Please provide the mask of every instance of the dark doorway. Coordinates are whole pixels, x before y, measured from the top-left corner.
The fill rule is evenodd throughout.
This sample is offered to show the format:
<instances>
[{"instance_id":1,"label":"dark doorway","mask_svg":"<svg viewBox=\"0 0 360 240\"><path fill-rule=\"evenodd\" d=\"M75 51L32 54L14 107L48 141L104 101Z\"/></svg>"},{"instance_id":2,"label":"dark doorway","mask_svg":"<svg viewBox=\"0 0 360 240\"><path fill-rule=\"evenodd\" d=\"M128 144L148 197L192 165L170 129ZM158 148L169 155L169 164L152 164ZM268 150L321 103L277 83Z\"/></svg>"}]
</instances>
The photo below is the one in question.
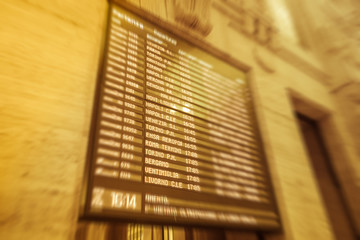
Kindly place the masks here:
<instances>
[{"instance_id":1,"label":"dark doorway","mask_svg":"<svg viewBox=\"0 0 360 240\"><path fill-rule=\"evenodd\" d=\"M317 122L302 115L298 114L298 120L306 147L309 158L313 167L314 173L316 176L318 186L321 193L323 202L327 212L328 218L333 230L336 239L341 240L356 240L355 233L349 214L347 206L344 200L341 188L323 141L321 135Z\"/></svg>"}]
</instances>

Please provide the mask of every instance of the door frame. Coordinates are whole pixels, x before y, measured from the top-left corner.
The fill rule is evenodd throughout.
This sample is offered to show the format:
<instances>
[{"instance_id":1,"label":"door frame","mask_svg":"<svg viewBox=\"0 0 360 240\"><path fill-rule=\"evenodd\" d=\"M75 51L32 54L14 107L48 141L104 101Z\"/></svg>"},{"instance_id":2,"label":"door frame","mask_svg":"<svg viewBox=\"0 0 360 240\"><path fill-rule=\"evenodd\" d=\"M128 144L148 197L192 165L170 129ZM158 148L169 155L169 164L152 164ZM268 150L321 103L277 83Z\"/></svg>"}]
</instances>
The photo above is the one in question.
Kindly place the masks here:
<instances>
[{"instance_id":1,"label":"door frame","mask_svg":"<svg viewBox=\"0 0 360 240\"><path fill-rule=\"evenodd\" d=\"M310 119L314 120L317 124L320 132L320 136L327 151L328 159L336 179L338 180L341 195L343 199L345 209L356 235L356 237L360 239L360 213L360 207L358 203L360 202L360 197L353 192L360 191L360 187L356 185L357 174L359 174L353 166L353 162L351 158L351 150L345 144L352 140L349 135L343 120L339 112L335 112L313 102L300 93L292 89L288 89L288 97L294 112L294 118L297 118L296 113L298 113ZM304 142L304 149L307 149ZM336 106L336 99L334 99L335 104Z\"/></svg>"}]
</instances>

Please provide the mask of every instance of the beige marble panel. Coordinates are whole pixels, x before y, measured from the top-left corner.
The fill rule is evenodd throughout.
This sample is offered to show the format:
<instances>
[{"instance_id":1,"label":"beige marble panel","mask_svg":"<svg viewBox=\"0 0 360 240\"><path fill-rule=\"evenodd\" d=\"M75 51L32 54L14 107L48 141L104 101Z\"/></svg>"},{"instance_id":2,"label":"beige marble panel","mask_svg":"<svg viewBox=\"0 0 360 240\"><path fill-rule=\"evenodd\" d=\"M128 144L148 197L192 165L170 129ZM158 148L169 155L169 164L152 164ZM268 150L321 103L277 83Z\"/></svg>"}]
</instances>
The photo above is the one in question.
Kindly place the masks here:
<instances>
[{"instance_id":1,"label":"beige marble panel","mask_svg":"<svg viewBox=\"0 0 360 240\"><path fill-rule=\"evenodd\" d=\"M84 164L90 112L103 31L107 1L17 1L0 1L0 66L0 84L1 88L0 115L0 136L1 146L0 157L1 161L0 168L0 205L0 239L73 239L77 219L78 199Z\"/></svg>"}]
</instances>

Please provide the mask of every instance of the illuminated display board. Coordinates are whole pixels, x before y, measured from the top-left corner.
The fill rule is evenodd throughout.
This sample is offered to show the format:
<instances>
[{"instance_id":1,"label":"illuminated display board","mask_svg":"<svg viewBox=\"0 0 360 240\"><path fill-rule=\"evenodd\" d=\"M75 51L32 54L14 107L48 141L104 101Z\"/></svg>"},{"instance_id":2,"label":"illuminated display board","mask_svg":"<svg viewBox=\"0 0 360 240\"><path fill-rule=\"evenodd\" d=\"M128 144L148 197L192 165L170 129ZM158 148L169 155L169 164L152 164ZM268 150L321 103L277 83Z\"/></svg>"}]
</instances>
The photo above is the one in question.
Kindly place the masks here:
<instances>
[{"instance_id":1,"label":"illuminated display board","mask_svg":"<svg viewBox=\"0 0 360 240\"><path fill-rule=\"evenodd\" d=\"M259 137L247 79L244 71L231 65L128 11L117 6L111 5L102 71L99 81L89 146L87 188L83 217L172 224L182 224L270 230L280 228L280 220L278 216L262 148Z\"/></svg>"}]
</instances>

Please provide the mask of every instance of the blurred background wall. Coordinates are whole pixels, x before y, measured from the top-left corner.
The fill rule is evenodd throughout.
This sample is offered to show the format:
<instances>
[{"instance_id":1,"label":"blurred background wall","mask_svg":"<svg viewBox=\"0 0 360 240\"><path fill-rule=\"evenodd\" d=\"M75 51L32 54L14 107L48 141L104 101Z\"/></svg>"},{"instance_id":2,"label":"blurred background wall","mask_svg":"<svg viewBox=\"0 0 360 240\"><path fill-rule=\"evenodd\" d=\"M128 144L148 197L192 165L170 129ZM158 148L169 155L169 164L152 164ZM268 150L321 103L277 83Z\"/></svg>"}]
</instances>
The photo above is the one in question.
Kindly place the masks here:
<instances>
[{"instance_id":1,"label":"blurred background wall","mask_svg":"<svg viewBox=\"0 0 360 240\"><path fill-rule=\"evenodd\" d=\"M355 0L338 1L234 0L183 0L132 0L127 2L155 17L155 21L166 22L197 39L213 46L251 68L251 79L256 107L284 227L283 234L267 234L267 239L333 239L334 237L314 173L310 163L294 112L299 112L318 121L333 165L340 181L342 192L350 211L357 233L360 234L360 165L359 161L360 131L358 124L360 112L360 59L359 2ZM9 240L22 239L74 239L78 220L78 211L95 84L106 20L108 2L104 0L53 1L37 0L0 0L0 238ZM228 239L236 239L236 233L227 233Z\"/></svg>"}]
</instances>

